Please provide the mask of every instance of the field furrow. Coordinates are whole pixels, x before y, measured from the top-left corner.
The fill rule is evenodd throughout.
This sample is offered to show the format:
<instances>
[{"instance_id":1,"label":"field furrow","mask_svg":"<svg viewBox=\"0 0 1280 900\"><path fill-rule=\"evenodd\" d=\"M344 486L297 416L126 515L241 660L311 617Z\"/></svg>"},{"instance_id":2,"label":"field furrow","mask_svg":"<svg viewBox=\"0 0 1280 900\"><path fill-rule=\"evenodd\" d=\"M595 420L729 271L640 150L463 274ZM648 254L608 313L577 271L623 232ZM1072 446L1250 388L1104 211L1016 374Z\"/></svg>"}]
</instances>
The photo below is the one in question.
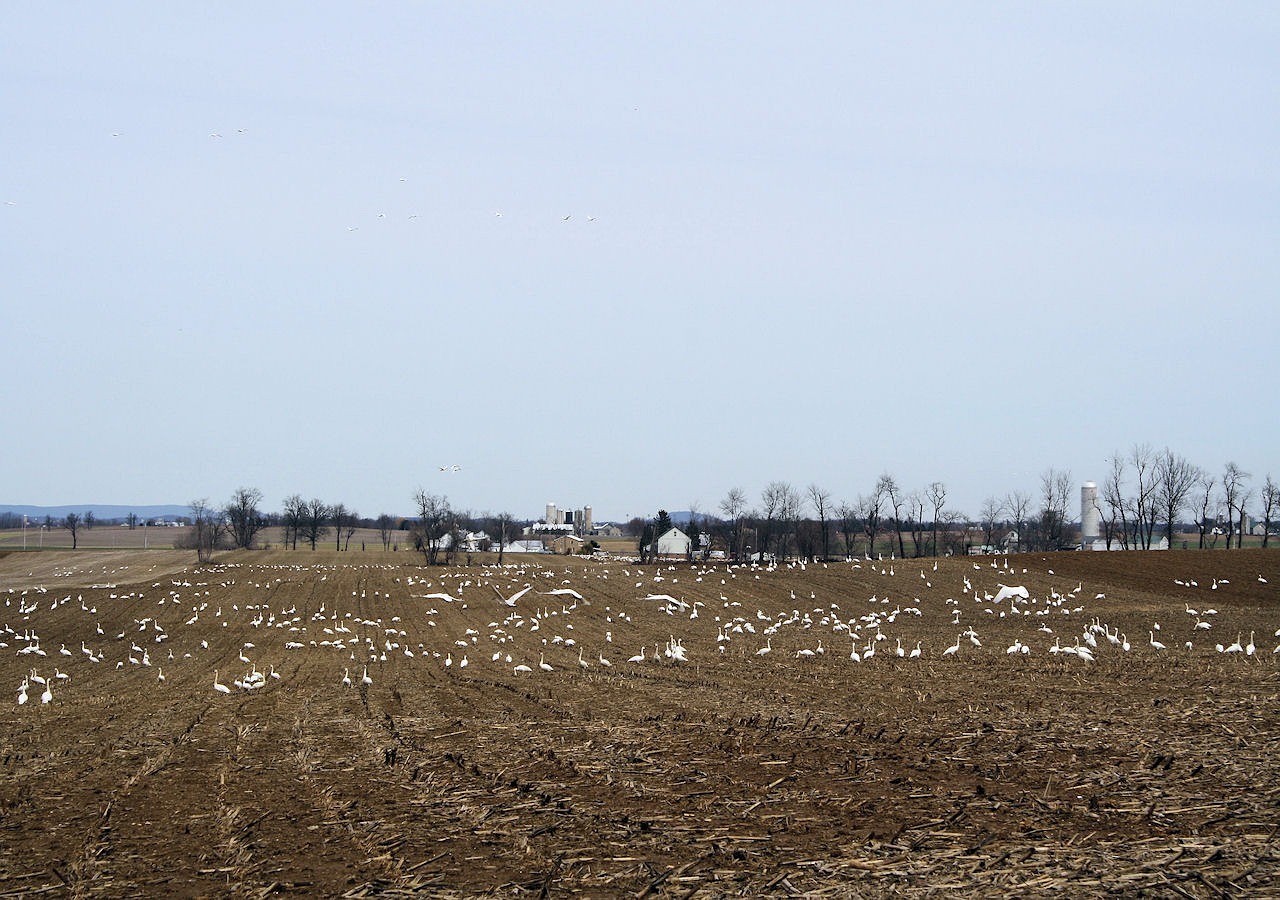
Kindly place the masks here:
<instances>
[{"instance_id":1,"label":"field furrow","mask_svg":"<svg viewBox=\"0 0 1280 900\"><path fill-rule=\"evenodd\" d=\"M1280 553L1174 554L1155 559L1011 558L994 564L942 559L936 570L898 561L763 568L589 564L425 569L413 557L304 552L241 553L208 567L152 566L134 580L90 566L76 587L72 567L60 567L58 587L10 590L11 608L23 617L0 647L0 677L28 696L0 713L0 890L80 896L479 895L716 896L1154 893L1196 897L1267 895L1276 884L1280 722L1280 636ZM1028 597L995 601L1000 584L1025 584Z\"/></svg>"}]
</instances>

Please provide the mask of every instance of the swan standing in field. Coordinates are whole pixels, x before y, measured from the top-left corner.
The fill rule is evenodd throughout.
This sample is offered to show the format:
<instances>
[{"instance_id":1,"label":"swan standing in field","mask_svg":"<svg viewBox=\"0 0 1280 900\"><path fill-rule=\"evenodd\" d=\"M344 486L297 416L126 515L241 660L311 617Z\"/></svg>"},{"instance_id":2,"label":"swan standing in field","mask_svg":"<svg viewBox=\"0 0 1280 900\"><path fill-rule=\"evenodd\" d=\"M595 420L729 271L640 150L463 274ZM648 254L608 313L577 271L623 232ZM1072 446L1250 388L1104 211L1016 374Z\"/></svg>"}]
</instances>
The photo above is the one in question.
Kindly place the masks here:
<instances>
[{"instance_id":1,"label":"swan standing in field","mask_svg":"<svg viewBox=\"0 0 1280 900\"><path fill-rule=\"evenodd\" d=\"M1149 630L1150 645L1157 651L1162 651L1166 648L1164 644L1154 638L1154 631Z\"/></svg>"},{"instance_id":2,"label":"swan standing in field","mask_svg":"<svg viewBox=\"0 0 1280 900\"><path fill-rule=\"evenodd\" d=\"M766 646L757 650L756 653L757 656L761 656L766 655L770 653L772 649L771 644L771 637L766 640Z\"/></svg>"},{"instance_id":3,"label":"swan standing in field","mask_svg":"<svg viewBox=\"0 0 1280 900\"><path fill-rule=\"evenodd\" d=\"M645 649L643 645L639 653L628 658L627 662L634 663L643 663L645 660Z\"/></svg>"},{"instance_id":4,"label":"swan standing in field","mask_svg":"<svg viewBox=\"0 0 1280 900\"><path fill-rule=\"evenodd\" d=\"M554 671L553 667L545 662L544 654L540 652L539 669L544 672L550 672Z\"/></svg>"},{"instance_id":5,"label":"swan standing in field","mask_svg":"<svg viewBox=\"0 0 1280 900\"><path fill-rule=\"evenodd\" d=\"M218 677L218 670L215 671L213 686L215 690L221 693L228 694L231 692L229 687L219 682Z\"/></svg>"}]
</instances>

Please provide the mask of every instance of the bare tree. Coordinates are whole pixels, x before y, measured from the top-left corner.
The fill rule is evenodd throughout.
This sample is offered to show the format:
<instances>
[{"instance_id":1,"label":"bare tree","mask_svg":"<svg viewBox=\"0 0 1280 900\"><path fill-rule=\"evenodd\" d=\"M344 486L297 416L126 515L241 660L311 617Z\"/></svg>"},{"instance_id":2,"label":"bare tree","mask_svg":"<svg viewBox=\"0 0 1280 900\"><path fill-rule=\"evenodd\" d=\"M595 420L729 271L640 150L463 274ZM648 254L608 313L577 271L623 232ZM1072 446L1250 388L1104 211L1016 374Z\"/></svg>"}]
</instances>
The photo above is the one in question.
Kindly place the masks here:
<instances>
[{"instance_id":1,"label":"bare tree","mask_svg":"<svg viewBox=\"0 0 1280 900\"><path fill-rule=\"evenodd\" d=\"M91 530L97 525L98 520L93 510L87 510L83 520L83 524L86 529Z\"/></svg>"},{"instance_id":2,"label":"bare tree","mask_svg":"<svg viewBox=\"0 0 1280 900\"><path fill-rule=\"evenodd\" d=\"M1245 482L1250 475L1242 470L1233 462L1227 462L1222 478L1223 494L1225 502L1227 527L1227 549L1231 548L1234 531L1234 512L1239 509L1243 520L1243 511L1247 497L1245 493Z\"/></svg>"},{"instance_id":3,"label":"bare tree","mask_svg":"<svg viewBox=\"0 0 1280 900\"><path fill-rule=\"evenodd\" d=\"M239 487L222 510L225 515L233 545L235 548L248 549L253 547L257 533L265 526L265 519L257 508L262 500L262 493L256 488Z\"/></svg>"},{"instance_id":4,"label":"bare tree","mask_svg":"<svg viewBox=\"0 0 1280 900\"><path fill-rule=\"evenodd\" d=\"M192 500L189 506L191 511L193 527L190 540L197 552L198 562L203 564L211 561L214 550L220 546L225 529L220 513L209 506L207 499Z\"/></svg>"},{"instance_id":5,"label":"bare tree","mask_svg":"<svg viewBox=\"0 0 1280 900\"><path fill-rule=\"evenodd\" d=\"M447 497L434 495L419 489L413 497L418 513L418 519L413 529L414 547L425 556L428 565L435 565L445 535L449 533L453 518Z\"/></svg>"},{"instance_id":6,"label":"bare tree","mask_svg":"<svg viewBox=\"0 0 1280 900\"><path fill-rule=\"evenodd\" d=\"M857 506L846 501L843 501L836 506L835 511L839 523L838 530L842 534L846 559L851 559L854 551L855 536L859 531L858 511Z\"/></svg>"},{"instance_id":7,"label":"bare tree","mask_svg":"<svg viewBox=\"0 0 1280 900\"><path fill-rule=\"evenodd\" d=\"M1237 505L1238 519L1238 526L1236 530L1236 545L1238 550L1243 547L1243 541L1246 531L1246 527L1247 517L1246 512L1248 504L1252 496L1252 490L1245 486L1240 492Z\"/></svg>"},{"instance_id":8,"label":"bare tree","mask_svg":"<svg viewBox=\"0 0 1280 900\"><path fill-rule=\"evenodd\" d=\"M913 557L919 557L923 555L925 520L927 502L923 494L919 491L912 491L907 498L908 519L907 527L912 536L913 542Z\"/></svg>"},{"instance_id":9,"label":"bare tree","mask_svg":"<svg viewBox=\"0 0 1280 900\"><path fill-rule=\"evenodd\" d=\"M1158 496L1157 456L1148 443L1134 444L1129 458L1134 470L1134 494L1131 500L1131 509L1134 518L1135 544L1142 549L1150 549L1159 509Z\"/></svg>"},{"instance_id":10,"label":"bare tree","mask_svg":"<svg viewBox=\"0 0 1280 900\"><path fill-rule=\"evenodd\" d=\"M283 546L296 550L306 511L306 503L299 494L294 494L284 499L281 519L283 526Z\"/></svg>"},{"instance_id":11,"label":"bare tree","mask_svg":"<svg viewBox=\"0 0 1280 900\"><path fill-rule=\"evenodd\" d=\"M1127 465L1125 457L1116 451L1108 459L1110 469L1103 483L1101 494L1109 509L1105 515L1099 510L1101 519L1104 525L1107 548L1111 549L1116 530L1117 518L1120 523L1120 542L1124 549L1129 549L1129 534L1127 504L1125 493L1125 473Z\"/></svg>"},{"instance_id":12,"label":"bare tree","mask_svg":"<svg viewBox=\"0 0 1280 900\"><path fill-rule=\"evenodd\" d=\"M966 553L972 537L972 530L977 526L961 511L948 509L940 513L940 550L938 554L947 556Z\"/></svg>"},{"instance_id":13,"label":"bare tree","mask_svg":"<svg viewBox=\"0 0 1280 900\"><path fill-rule=\"evenodd\" d=\"M1066 514L1071 494L1072 477L1069 470L1059 471L1051 467L1041 475L1041 489L1042 499L1040 529L1040 541L1043 549L1054 550L1060 549L1066 544L1067 530Z\"/></svg>"},{"instance_id":14,"label":"bare tree","mask_svg":"<svg viewBox=\"0 0 1280 900\"><path fill-rule=\"evenodd\" d=\"M1023 550L1027 539L1027 532L1028 516L1031 506L1031 496L1024 491L1015 489L1008 494L1005 500L1005 505L1011 517L1012 523L1017 533L1017 550Z\"/></svg>"},{"instance_id":15,"label":"bare tree","mask_svg":"<svg viewBox=\"0 0 1280 900\"><path fill-rule=\"evenodd\" d=\"M1205 549L1210 509L1215 499L1214 490L1216 483L1215 477L1208 472L1203 470L1197 483L1197 494L1200 511L1197 523L1199 535L1198 549Z\"/></svg>"},{"instance_id":16,"label":"bare tree","mask_svg":"<svg viewBox=\"0 0 1280 900\"><path fill-rule=\"evenodd\" d=\"M329 506L329 517L335 533L335 551L342 551L342 531L345 524L347 513L345 503L339 502Z\"/></svg>"},{"instance_id":17,"label":"bare tree","mask_svg":"<svg viewBox=\"0 0 1280 900\"><path fill-rule=\"evenodd\" d=\"M1262 505L1263 525L1262 548L1268 547L1271 528L1277 508L1280 504L1280 490L1270 473L1267 473L1260 495L1260 501Z\"/></svg>"},{"instance_id":18,"label":"bare tree","mask_svg":"<svg viewBox=\"0 0 1280 900\"><path fill-rule=\"evenodd\" d=\"M1176 455L1167 447L1157 459L1156 470L1157 491L1156 500L1166 524L1165 532L1168 549L1173 549L1175 523L1200 475L1199 468L1180 455Z\"/></svg>"},{"instance_id":19,"label":"bare tree","mask_svg":"<svg viewBox=\"0 0 1280 900\"><path fill-rule=\"evenodd\" d=\"M71 512L66 515L62 521L62 527L66 530L70 532L73 542L73 549L76 549L78 545L78 531L83 526L83 521L77 513Z\"/></svg>"},{"instance_id":20,"label":"bare tree","mask_svg":"<svg viewBox=\"0 0 1280 900\"><path fill-rule=\"evenodd\" d=\"M992 495L986 498L981 509L981 520L980 524L983 531L983 545L987 547L993 546L995 530L1005 509L1003 502Z\"/></svg>"},{"instance_id":21,"label":"bare tree","mask_svg":"<svg viewBox=\"0 0 1280 900\"><path fill-rule=\"evenodd\" d=\"M394 529L394 520L392 516L383 512L376 518L375 523L384 551L390 548L391 540L391 536Z\"/></svg>"},{"instance_id":22,"label":"bare tree","mask_svg":"<svg viewBox=\"0 0 1280 900\"><path fill-rule=\"evenodd\" d=\"M328 532L332 509L316 497L305 503L301 512L301 519L299 528L302 538L310 544L312 551L316 550L317 544Z\"/></svg>"},{"instance_id":23,"label":"bare tree","mask_svg":"<svg viewBox=\"0 0 1280 900\"><path fill-rule=\"evenodd\" d=\"M445 559L447 566L455 563L460 552L468 542L468 529L467 524L470 520L469 513L460 513L451 509L446 533L447 537L443 540L445 552Z\"/></svg>"},{"instance_id":24,"label":"bare tree","mask_svg":"<svg viewBox=\"0 0 1280 900\"><path fill-rule=\"evenodd\" d=\"M829 533L828 516L831 511L831 496L830 492L820 487L815 483L811 483L806 490L807 499L818 517L822 550L822 560L827 561L829 557Z\"/></svg>"},{"instance_id":25,"label":"bare tree","mask_svg":"<svg viewBox=\"0 0 1280 900\"><path fill-rule=\"evenodd\" d=\"M787 559L790 549L794 543L799 554L804 555L804 551L799 548L800 522L804 514L805 501L798 490L788 483L784 483L784 490L781 497L780 518L783 526L782 531L781 559Z\"/></svg>"},{"instance_id":26,"label":"bare tree","mask_svg":"<svg viewBox=\"0 0 1280 900\"><path fill-rule=\"evenodd\" d=\"M496 523L498 532L499 554L499 566L503 563L504 552L505 548L509 541L511 532L512 522L512 515L508 512L501 512L496 517Z\"/></svg>"},{"instance_id":27,"label":"bare tree","mask_svg":"<svg viewBox=\"0 0 1280 900\"><path fill-rule=\"evenodd\" d=\"M774 481L766 485L761 495L761 514L762 520L760 530L759 551L763 562L777 531L781 530L776 526L785 513L786 495L790 488L786 482Z\"/></svg>"},{"instance_id":28,"label":"bare tree","mask_svg":"<svg viewBox=\"0 0 1280 900\"><path fill-rule=\"evenodd\" d=\"M857 506L858 514L863 524L863 531L866 537L866 554L869 559L875 552L875 544L880 528L883 513L884 495L883 479L877 481L871 493L867 495L860 495Z\"/></svg>"},{"instance_id":29,"label":"bare tree","mask_svg":"<svg viewBox=\"0 0 1280 900\"><path fill-rule=\"evenodd\" d=\"M926 496L932 508L932 553L935 557L939 555L938 532L939 520L946 501L947 491L945 485L938 480L930 483L926 490Z\"/></svg>"},{"instance_id":30,"label":"bare tree","mask_svg":"<svg viewBox=\"0 0 1280 900\"><path fill-rule=\"evenodd\" d=\"M688 505L689 516L686 526L686 533L690 540L686 554L687 560L692 561L702 550L701 529L699 522L699 504L694 500Z\"/></svg>"},{"instance_id":31,"label":"bare tree","mask_svg":"<svg viewBox=\"0 0 1280 900\"><path fill-rule=\"evenodd\" d=\"M880 477L877 484L877 489L888 501L892 514L899 557L905 558L905 547L902 534L901 511L906 499L893 476L888 473L883 473Z\"/></svg>"},{"instance_id":32,"label":"bare tree","mask_svg":"<svg viewBox=\"0 0 1280 900\"><path fill-rule=\"evenodd\" d=\"M742 519L746 509L746 497L741 488L735 487L729 490L724 499L720 501L719 508L726 518L729 525L729 556L735 560L740 559L742 554L742 540L743 534Z\"/></svg>"},{"instance_id":33,"label":"bare tree","mask_svg":"<svg viewBox=\"0 0 1280 900\"><path fill-rule=\"evenodd\" d=\"M359 514L354 509L345 513L342 524L336 526L341 532L343 546L343 550L349 550L350 541L359 526L360 518Z\"/></svg>"}]
</instances>

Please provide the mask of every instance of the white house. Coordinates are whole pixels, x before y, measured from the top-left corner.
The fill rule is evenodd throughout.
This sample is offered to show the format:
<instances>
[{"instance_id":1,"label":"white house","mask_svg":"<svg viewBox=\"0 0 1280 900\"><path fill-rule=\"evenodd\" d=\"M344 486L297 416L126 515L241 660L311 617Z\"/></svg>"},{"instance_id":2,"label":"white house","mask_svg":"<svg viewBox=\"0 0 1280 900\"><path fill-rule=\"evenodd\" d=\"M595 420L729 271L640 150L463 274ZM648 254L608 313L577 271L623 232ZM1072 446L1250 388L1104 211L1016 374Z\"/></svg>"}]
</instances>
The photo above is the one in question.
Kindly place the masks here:
<instances>
[{"instance_id":1,"label":"white house","mask_svg":"<svg viewBox=\"0 0 1280 900\"><path fill-rule=\"evenodd\" d=\"M1128 549L1140 549L1135 544L1127 548L1120 539L1114 538L1109 542L1104 538L1099 538L1083 546L1085 549L1096 551L1118 551ZM1150 550L1169 550L1169 545L1167 537L1162 537L1153 541Z\"/></svg>"},{"instance_id":2,"label":"white house","mask_svg":"<svg viewBox=\"0 0 1280 900\"><path fill-rule=\"evenodd\" d=\"M658 538L656 554L660 556L679 556L683 557L689 554L691 546L691 538L678 528L673 527Z\"/></svg>"},{"instance_id":3,"label":"white house","mask_svg":"<svg viewBox=\"0 0 1280 900\"><path fill-rule=\"evenodd\" d=\"M507 553L546 553L547 551L542 542L538 540L520 540L510 542L502 548Z\"/></svg>"},{"instance_id":4,"label":"white house","mask_svg":"<svg viewBox=\"0 0 1280 900\"><path fill-rule=\"evenodd\" d=\"M478 532L466 532L459 544L459 549L464 552L478 552L483 544L490 540L484 531ZM449 550L453 544L453 535L446 532L435 541L438 550Z\"/></svg>"}]
</instances>

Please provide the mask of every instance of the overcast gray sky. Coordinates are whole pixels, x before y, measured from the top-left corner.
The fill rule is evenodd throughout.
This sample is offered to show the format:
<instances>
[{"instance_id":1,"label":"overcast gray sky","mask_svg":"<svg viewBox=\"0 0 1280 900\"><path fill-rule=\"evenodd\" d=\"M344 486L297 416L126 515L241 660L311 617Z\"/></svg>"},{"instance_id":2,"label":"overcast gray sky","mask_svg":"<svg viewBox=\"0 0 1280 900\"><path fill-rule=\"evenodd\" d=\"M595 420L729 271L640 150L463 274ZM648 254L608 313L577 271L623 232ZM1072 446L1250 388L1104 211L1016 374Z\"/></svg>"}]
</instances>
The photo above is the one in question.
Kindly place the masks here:
<instances>
[{"instance_id":1,"label":"overcast gray sky","mask_svg":"<svg viewBox=\"0 0 1280 900\"><path fill-rule=\"evenodd\" d=\"M1169 447L1216 473L1231 459L1257 478L1280 471L1277 405L1280 241L1280 7L1272 3L268 3L117 3L5 4L0 39L0 318L5 338L3 503L221 503L241 484L260 488L270 509L294 491L376 514L409 512L419 486L466 508L536 516L548 500L614 518L715 503L737 485L754 500L768 481L815 482L852 501L887 470L908 490L943 480L952 506L976 516L984 496L1036 489L1048 466L1100 481L1108 454L1140 442Z\"/></svg>"}]
</instances>

